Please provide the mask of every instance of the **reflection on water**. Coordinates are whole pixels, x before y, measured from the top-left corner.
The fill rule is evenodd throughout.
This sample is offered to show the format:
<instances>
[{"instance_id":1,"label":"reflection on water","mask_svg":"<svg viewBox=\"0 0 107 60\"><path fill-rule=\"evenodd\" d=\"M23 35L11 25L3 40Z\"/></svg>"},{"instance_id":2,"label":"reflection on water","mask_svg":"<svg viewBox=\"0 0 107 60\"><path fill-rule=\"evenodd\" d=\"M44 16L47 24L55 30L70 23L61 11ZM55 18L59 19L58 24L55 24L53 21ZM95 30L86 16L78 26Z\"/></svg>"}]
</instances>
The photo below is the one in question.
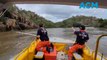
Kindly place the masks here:
<instances>
[{"instance_id":1,"label":"reflection on water","mask_svg":"<svg viewBox=\"0 0 107 60\"><path fill-rule=\"evenodd\" d=\"M33 36L19 34L14 31L10 32L1 32L0 35L0 60L8 60L13 57L13 56L17 54L21 51L23 50L21 49L23 49L28 46L29 46L32 41L33 41L35 37ZM71 40L75 40L75 35L73 35L73 32L71 28L51 28L47 29L48 31L49 37L58 37ZM95 47L95 43L97 42L95 42L97 37L102 34L107 34L106 30L102 29L92 28L87 28L87 30L90 36L90 39L87 43L88 46L93 50ZM100 47L99 50L102 54L103 52L106 57L107 55L107 51L106 53L107 47L107 42L106 44L107 40L107 37L106 37L102 38L102 39L100 43ZM36 34L36 30L25 30L27 31L22 31L25 32L35 34Z\"/></svg>"}]
</instances>

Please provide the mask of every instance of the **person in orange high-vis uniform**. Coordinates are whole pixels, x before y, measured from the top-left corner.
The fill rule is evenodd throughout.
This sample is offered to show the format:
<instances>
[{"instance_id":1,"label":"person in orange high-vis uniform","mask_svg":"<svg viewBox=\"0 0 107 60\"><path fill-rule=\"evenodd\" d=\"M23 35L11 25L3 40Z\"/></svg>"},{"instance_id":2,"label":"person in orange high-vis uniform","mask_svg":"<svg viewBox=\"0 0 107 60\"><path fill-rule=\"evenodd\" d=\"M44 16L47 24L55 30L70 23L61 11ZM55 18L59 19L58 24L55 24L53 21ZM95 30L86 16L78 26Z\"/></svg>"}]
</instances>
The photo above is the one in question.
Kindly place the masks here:
<instances>
[{"instance_id":1,"label":"person in orange high-vis uniform","mask_svg":"<svg viewBox=\"0 0 107 60\"><path fill-rule=\"evenodd\" d=\"M85 41L86 43L88 39L89 41L89 36L87 32L85 31L85 27L86 26L83 25L79 26L80 31L75 31L75 30L72 26L72 28L74 31L74 33L77 37L75 43L74 42L73 46L70 47L68 51L68 60L72 60L73 54L73 52L75 52L79 49L81 49L85 47Z\"/></svg>"},{"instance_id":2,"label":"person in orange high-vis uniform","mask_svg":"<svg viewBox=\"0 0 107 60\"><path fill-rule=\"evenodd\" d=\"M50 42L48 41L42 41L38 43L36 49L38 51L40 51L47 52L46 47L49 47L50 46Z\"/></svg>"},{"instance_id":3,"label":"person in orange high-vis uniform","mask_svg":"<svg viewBox=\"0 0 107 60\"><path fill-rule=\"evenodd\" d=\"M49 46L50 44L48 34L46 29L45 29L43 24L39 24L39 27L37 33L37 38L40 38L41 41L37 44L36 50L38 51L42 50L40 51L46 52L46 46Z\"/></svg>"}]
</instances>

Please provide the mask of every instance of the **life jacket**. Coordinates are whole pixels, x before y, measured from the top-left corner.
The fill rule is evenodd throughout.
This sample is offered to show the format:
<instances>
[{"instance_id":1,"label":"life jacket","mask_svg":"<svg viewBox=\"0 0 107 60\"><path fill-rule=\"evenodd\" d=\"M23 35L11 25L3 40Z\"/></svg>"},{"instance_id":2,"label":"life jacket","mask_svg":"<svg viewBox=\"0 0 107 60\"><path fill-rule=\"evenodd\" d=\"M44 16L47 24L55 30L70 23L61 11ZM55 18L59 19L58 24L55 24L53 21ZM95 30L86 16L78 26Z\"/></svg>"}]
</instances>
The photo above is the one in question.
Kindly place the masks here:
<instances>
[{"instance_id":1,"label":"life jacket","mask_svg":"<svg viewBox=\"0 0 107 60\"><path fill-rule=\"evenodd\" d=\"M41 35L40 36L41 41L48 41L49 39L47 31L44 27L40 27L42 28L39 28L38 32L39 31L37 34L37 35Z\"/></svg>"},{"instance_id":2,"label":"life jacket","mask_svg":"<svg viewBox=\"0 0 107 60\"><path fill-rule=\"evenodd\" d=\"M80 44L84 44L86 42L88 42L86 41L90 39L89 38L88 33L83 30L81 30L77 32L76 35L77 35L76 42Z\"/></svg>"}]
</instances>

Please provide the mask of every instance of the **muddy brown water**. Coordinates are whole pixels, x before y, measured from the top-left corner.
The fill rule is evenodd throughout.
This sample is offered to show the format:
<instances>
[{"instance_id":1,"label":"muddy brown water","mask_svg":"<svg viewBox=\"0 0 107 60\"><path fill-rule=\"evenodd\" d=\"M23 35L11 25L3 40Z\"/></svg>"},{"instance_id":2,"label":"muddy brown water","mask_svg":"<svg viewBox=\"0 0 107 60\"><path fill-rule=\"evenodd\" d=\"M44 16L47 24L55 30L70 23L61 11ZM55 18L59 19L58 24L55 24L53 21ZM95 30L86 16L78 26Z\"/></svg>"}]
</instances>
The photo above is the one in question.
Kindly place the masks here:
<instances>
[{"instance_id":1,"label":"muddy brown water","mask_svg":"<svg viewBox=\"0 0 107 60\"><path fill-rule=\"evenodd\" d=\"M0 60L12 60L14 56L20 52L26 47L30 45L30 43L36 38L33 36L21 34L16 33L16 31L11 31L9 32L0 32ZM50 28L46 29L48 30L49 37L55 37L67 39L75 41L75 37L76 38L74 34L73 36L73 32L71 28ZM90 27L88 28L87 29L88 34L89 32L90 39L87 43L87 45L92 49L90 50L94 50L95 49L96 39L99 35L103 34L107 34L107 29L101 29ZM103 53L105 57L106 56L107 58L107 37L105 37L101 39L100 44L99 52ZM36 34L36 29L32 30L28 30L22 31L26 33Z\"/></svg>"}]
</instances>

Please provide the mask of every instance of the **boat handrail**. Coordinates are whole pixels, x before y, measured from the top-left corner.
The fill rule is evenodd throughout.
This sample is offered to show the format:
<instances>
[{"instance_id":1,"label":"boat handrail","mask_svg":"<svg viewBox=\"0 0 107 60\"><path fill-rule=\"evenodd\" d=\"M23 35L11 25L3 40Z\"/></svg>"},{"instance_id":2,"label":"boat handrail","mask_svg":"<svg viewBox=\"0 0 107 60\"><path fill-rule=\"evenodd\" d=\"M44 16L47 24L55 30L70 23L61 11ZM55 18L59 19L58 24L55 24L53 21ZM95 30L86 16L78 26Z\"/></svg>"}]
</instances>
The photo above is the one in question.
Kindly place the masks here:
<instances>
[{"instance_id":1,"label":"boat handrail","mask_svg":"<svg viewBox=\"0 0 107 60\"><path fill-rule=\"evenodd\" d=\"M94 60L95 51L92 51L92 54ZM98 55L102 57L102 53L98 52L97 56ZM103 56L104 59L107 60L107 58Z\"/></svg>"},{"instance_id":2,"label":"boat handrail","mask_svg":"<svg viewBox=\"0 0 107 60\"><path fill-rule=\"evenodd\" d=\"M96 43L96 47L95 51L94 60L96 60L98 51L99 46L99 42L101 38L107 36L107 34L103 34L105 35L100 35L97 39Z\"/></svg>"}]
</instances>

